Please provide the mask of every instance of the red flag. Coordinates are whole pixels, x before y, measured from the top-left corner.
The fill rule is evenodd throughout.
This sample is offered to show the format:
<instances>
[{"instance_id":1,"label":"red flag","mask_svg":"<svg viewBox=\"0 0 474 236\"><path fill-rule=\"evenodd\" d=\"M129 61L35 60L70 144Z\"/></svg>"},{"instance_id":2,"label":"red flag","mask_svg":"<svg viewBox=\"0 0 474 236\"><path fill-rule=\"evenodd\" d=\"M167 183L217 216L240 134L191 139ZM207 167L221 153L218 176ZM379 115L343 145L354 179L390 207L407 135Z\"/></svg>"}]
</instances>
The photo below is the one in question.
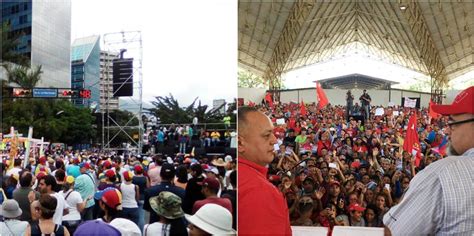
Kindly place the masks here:
<instances>
[{"instance_id":1,"label":"red flag","mask_svg":"<svg viewBox=\"0 0 474 236\"><path fill-rule=\"evenodd\" d=\"M419 167L421 159L421 151L418 134L417 131L417 122L416 113L413 113L409 120L406 135L403 146L403 150L407 151L407 152L412 154L416 157L415 162L415 167Z\"/></svg>"},{"instance_id":2,"label":"red flag","mask_svg":"<svg viewBox=\"0 0 474 236\"><path fill-rule=\"evenodd\" d=\"M305 105L303 101L301 101L300 108L300 114L303 115L307 115L307 113Z\"/></svg>"},{"instance_id":3,"label":"red flag","mask_svg":"<svg viewBox=\"0 0 474 236\"><path fill-rule=\"evenodd\" d=\"M329 103L325 93L320 84L321 83L316 82L316 86L318 102L319 103L318 108L321 109L323 108Z\"/></svg>"},{"instance_id":4,"label":"red flag","mask_svg":"<svg viewBox=\"0 0 474 236\"><path fill-rule=\"evenodd\" d=\"M429 117L433 118L438 119L441 115L437 113L432 110L432 105L436 104L430 99L429 106Z\"/></svg>"},{"instance_id":5,"label":"red flag","mask_svg":"<svg viewBox=\"0 0 474 236\"><path fill-rule=\"evenodd\" d=\"M271 93L267 92L265 98L265 100L270 107L273 107L273 101Z\"/></svg>"}]
</instances>

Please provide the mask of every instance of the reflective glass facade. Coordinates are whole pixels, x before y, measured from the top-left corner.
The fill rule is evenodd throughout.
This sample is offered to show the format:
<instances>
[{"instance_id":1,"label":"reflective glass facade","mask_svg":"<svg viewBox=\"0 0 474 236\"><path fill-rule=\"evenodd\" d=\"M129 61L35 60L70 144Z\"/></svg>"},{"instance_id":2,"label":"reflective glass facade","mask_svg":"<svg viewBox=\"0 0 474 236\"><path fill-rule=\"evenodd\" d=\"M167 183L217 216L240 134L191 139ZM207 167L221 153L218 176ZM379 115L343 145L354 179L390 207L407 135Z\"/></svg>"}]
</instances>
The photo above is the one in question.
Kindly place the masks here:
<instances>
[{"instance_id":1,"label":"reflective glass facade","mask_svg":"<svg viewBox=\"0 0 474 236\"><path fill-rule=\"evenodd\" d=\"M71 52L71 88L76 89L86 89L91 90L91 99L74 99L73 103L79 106L89 107L95 104L96 109L99 109L100 105L100 40L99 36L90 36L92 37L83 38L75 40Z\"/></svg>"},{"instance_id":2,"label":"reflective glass facade","mask_svg":"<svg viewBox=\"0 0 474 236\"><path fill-rule=\"evenodd\" d=\"M42 65L43 72L41 81L39 82L38 87L55 87L66 88L70 87L71 66L70 66L71 24L71 0L56 1L26 0L1 0L1 22L9 22L11 26L11 30L8 34L25 34L21 38L17 51L23 54L29 58L32 65Z\"/></svg>"}]
</instances>

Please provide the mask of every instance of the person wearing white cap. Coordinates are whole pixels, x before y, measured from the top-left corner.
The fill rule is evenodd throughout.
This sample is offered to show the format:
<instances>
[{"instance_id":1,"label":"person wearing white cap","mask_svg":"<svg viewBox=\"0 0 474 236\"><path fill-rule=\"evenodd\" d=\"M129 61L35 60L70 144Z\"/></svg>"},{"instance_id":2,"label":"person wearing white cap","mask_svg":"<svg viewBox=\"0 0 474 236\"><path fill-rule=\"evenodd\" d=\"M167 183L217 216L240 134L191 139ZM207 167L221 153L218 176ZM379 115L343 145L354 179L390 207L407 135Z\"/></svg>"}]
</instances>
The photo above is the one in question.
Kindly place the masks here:
<instances>
[{"instance_id":1,"label":"person wearing white cap","mask_svg":"<svg viewBox=\"0 0 474 236\"><path fill-rule=\"evenodd\" d=\"M185 216L189 224L189 235L235 235L236 231L232 229L232 216L230 212L225 208L216 204L206 204L199 209L194 215L190 215L186 214Z\"/></svg>"},{"instance_id":2,"label":"person wearing white cap","mask_svg":"<svg viewBox=\"0 0 474 236\"><path fill-rule=\"evenodd\" d=\"M4 219L4 222L0 222L0 235L5 236L24 235L25 231L29 224L25 221L22 221L15 219L21 216L22 212L17 201L9 199L4 201L0 210L0 215L2 215Z\"/></svg>"}]
</instances>

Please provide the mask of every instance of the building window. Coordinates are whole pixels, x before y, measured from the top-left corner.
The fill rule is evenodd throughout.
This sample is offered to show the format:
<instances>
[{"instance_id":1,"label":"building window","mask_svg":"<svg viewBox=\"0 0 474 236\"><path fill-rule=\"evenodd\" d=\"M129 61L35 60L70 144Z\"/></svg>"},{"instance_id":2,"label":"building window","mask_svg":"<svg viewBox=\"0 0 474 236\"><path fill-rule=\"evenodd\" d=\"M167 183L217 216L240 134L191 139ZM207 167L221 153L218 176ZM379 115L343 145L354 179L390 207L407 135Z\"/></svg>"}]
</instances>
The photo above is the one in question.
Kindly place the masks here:
<instances>
[{"instance_id":1,"label":"building window","mask_svg":"<svg viewBox=\"0 0 474 236\"><path fill-rule=\"evenodd\" d=\"M20 20L19 18L20 24L24 24L28 22L28 16L26 15L20 16Z\"/></svg>"}]
</instances>

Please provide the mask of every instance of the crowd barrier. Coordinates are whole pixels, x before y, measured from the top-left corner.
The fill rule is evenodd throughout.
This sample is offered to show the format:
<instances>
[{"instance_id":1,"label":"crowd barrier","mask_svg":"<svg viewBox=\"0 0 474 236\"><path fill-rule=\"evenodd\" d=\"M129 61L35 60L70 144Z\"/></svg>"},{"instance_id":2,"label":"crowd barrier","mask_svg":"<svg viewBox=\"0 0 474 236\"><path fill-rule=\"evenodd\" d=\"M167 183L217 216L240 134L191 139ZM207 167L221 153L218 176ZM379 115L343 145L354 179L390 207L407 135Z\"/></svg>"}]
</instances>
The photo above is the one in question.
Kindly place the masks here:
<instances>
[{"instance_id":1,"label":"crowd barrier","mask_svg":"<svg viewBox=\"0 0 474 236\"><path fill-rule=\"evenodd\" d=\"M384 236L384 228L364 227L342 226L335 226L332 233L332 236ZM293 236L327 236L328 228L324 227L318 227L296 226L292 226L292 232Z\"/></svg>"}]
</instances>

